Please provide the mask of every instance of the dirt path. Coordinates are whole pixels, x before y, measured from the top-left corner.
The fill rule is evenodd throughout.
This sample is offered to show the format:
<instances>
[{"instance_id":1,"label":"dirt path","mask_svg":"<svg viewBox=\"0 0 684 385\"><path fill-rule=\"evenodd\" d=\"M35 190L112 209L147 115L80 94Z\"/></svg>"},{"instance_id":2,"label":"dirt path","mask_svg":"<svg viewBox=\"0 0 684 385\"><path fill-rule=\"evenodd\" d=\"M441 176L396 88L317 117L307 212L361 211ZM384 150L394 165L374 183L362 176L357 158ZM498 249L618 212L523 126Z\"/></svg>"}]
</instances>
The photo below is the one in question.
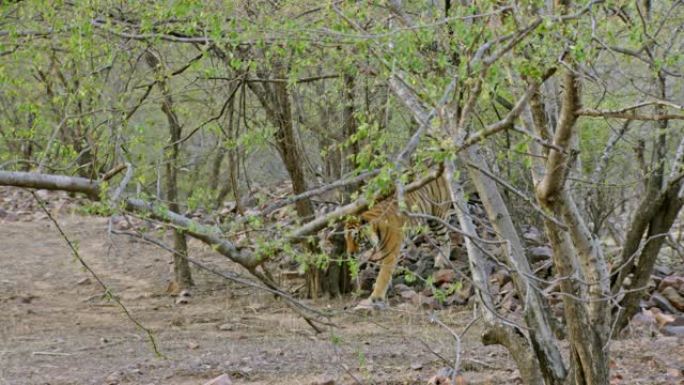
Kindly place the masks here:
<instances>
[{"instance_id":1,"label":"dirt path","mask_svg":"<svg viewBox=\"0 0 684 385\"><path fill-rule=\"evenodd\" d=\"M453 359L453 343L447 331L429 323L425 314L411 309L396 309L369 317L343 311L350 302L320 301L314 306L328 306L340 312L334 321L341 327L322 335L315 335L308 326L270 296L230 284L201 272L195 272L197 285L188 305L174 305L174 299L163 294L170 268L168 255L157 248L123 237L107 238L105 219L63 215L59 219L70 237L77 241L83 257L123 301L135 317L154 332L165 358L156 357L142 332L126 319L118 308L101 297L102 291L78 264L48 221L0 223L0 384L142 384L171 385L200 384L223 373L228 373L237 384L310 384L333 378L339 384L357 384L349 373L365 384L422 384L444 364L430 349L449 359ZM497 347L483 347L478 341L479 329L476 325L467 335L463 348L463 366L468 383L493 384L515 384L517 375L505 351ZM647 338L616 343L616 370L633 364L645 370L632 370L632 375L647 379L650 373L660 373L677 364L680 341L660 338L657 342ZM192 242L192 255L210 265L226 269L236 267L203 246ZM471 319L471 311L445 310L437 315L456 330L461 331ZM643 349L655 348L668 352L664 358L651 354L645 364ZM640 346L638 355L632 346Z\"/></svg>"}]
</instances>

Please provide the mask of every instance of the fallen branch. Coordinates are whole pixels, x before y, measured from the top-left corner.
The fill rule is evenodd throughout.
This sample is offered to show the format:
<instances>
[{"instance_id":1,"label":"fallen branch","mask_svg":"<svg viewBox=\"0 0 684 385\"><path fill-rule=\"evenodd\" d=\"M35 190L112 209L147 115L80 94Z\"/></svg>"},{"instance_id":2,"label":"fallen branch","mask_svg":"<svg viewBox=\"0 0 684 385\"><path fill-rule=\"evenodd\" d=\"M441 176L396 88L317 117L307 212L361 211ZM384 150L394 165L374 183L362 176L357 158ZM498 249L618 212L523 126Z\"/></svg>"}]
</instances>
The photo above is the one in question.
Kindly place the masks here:
<instances>
[{"instance_id":1,"label":"fallen branch","mask_svg":"<svg viewBox=\"0 0 684 385\"><path fill-rule=\"evenodd\" d=\"M12 186L37 189L56 190L84 193L91 199L98 200L100 191L100 182L80 177L72 177L66 176L24 172L18 172L0 171L0 185Z\"/></svg>"}]
</instances>

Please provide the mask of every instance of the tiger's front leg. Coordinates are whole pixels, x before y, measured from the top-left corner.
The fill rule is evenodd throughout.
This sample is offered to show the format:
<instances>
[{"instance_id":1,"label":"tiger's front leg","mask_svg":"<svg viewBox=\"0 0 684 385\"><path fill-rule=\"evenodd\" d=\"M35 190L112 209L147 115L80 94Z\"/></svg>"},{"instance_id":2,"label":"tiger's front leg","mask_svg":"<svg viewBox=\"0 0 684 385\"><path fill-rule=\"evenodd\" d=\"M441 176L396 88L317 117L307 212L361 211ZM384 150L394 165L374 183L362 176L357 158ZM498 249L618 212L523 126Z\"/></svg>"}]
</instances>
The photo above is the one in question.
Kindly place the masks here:
<instances>
[{"instance_id":1,"label":"tiger's front leg","mask_svg":"<svg viewBox=\"0 0 684 385\"><path fill-rule=\"evenodd\" d=\"M387 291L391 282L393 272L396 266L398 259L398 254L396 255L388 256L380 262L380 270L377 278L374 284L373 290L369 298L363 300L357 305L355 309L360 310L379 310L387 307L386 297Z\"/></svg>"},{"instance_id":2,"label":"tiger's front leg","mask_svg":"<svg viewBox=\"0 0 684 385\"><path fill-rule=\"evenodd\" d=\"M380 239L376 250L369 260L374 261L380 262L380 270L375 282L371 296L367 299L360 302L355 309L370 310L382 309L387 307L386 298L387 291L392 279L393 272L398 262L401 247L403 240L403 234L399 226L380 226L377 230Z\"/></svg>"}]
</instances>

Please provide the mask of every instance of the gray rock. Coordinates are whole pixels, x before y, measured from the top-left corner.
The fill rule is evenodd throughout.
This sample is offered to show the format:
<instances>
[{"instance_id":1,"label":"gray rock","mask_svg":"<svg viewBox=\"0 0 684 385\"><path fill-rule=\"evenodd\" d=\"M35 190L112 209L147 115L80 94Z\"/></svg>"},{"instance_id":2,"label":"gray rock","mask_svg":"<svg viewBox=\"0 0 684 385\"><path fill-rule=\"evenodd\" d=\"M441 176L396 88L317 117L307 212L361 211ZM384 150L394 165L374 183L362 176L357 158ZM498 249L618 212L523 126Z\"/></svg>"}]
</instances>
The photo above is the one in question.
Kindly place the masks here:
<instances>
[{"instance_id":1,"label":"gray rock","mask_svg":"<svg viewBox=\"0 0 684 385\"><path fill-rule=\"evenodd\" d=\"M650 300L654 303L656 307L662 310L671 314L679 313L672 304L661 294L657 292L654 292Z\"/></svg>"}]
</instances>

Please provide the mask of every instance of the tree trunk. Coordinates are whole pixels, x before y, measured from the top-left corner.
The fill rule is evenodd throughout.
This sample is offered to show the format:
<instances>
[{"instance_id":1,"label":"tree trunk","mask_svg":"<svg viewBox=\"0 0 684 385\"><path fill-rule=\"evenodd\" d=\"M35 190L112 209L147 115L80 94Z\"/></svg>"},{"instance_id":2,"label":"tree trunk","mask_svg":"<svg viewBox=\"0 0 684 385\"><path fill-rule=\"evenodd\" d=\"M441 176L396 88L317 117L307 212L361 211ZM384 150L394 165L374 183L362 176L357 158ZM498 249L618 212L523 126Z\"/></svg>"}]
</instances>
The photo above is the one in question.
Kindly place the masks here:
<instances>
[{"instance_id":1,"label":"tree trunk","mask_svg":"<svg viewBox=\"0 0 684 385\"><path fill-rule=\"evenodd\" d=\"M535 385L544 385L543 376L537 361L534 356L534 352L528 341L524 336L524 332L509 324L502 322L495 312L494 300L489 289L489 278L486 258L480 247L469 235L464 238L471 274L476 295L482 305L479 309L486 325L481 339L485 345L498 344L507 348L519 368L521 377L526 384ZM461 185L453 177L455 167L452 161L446 161L446 175L451 187L451 194L455 207L461 230L466 234L476 236L476 227L473 221L472 216L468 209L468 203Z\"/></svg>"},{"instance_id":2,"label":"tree trunk","mask_svg":"<svg viewBox=\"0 0 684 385\"><path fill-rule=\"evenodd\" d=\"M277 128L275 135L277 149L292 182L293 194L301 194L308 189L305 177L301 152L296 139L292 118L292 108L287 83L279 82L271 84L258 84L254 82L247 82L250 88L257 97L266 111L267 116L273 125ZM321 283L320 270L310 267L307 271L307 285L309 297L316 298L321 290ZM296 202L295 206L299 218L304 221L313 218L316 213L311 199L307 198ZM274 68L274 75L279 78L288 78L283 63L275 63ZM316 251L315 244L306 245L312 253ZM262 74L263 78L269 77Z\"/></svg>"},{"instance_id":3,"label":"tree trunk","mask_svg":"<svg viewBox=\"0 0 684 385\"><path fill-rule=\"evenodd\" d=\"M163 97L161 107L162 112L166 115L168 123L170 136L170 144L165 153L166 173L166 198L170 211L180 214L180 206L178 202L178 195L177 177L180 149L180 141L182 132L182 128L173 107L173 100L163 70L161 61L152 52L148 51L145 56L147 63L156 73L158 85ZM188 288L193 285L190 267L186 257L188 255L186 238L184 231L175 228L173 231L174 247L173 262L174 260L174 280L175 288L180 289Z\"/></svg>"},{"instance_id":4,"label":"tree trunk","mask_svg":"<svg viewBox=\"0 0 684 385\"><path fill-rule=\"evenodd\" d=\"M333 262L325 269L316 273L320 276L321 292L334 297L351 292L353 288L349 262ZM350 74L344 74L344 86L342 94L345 103L342 111L343 131L343 140L347 140L356 133L356 123L354 115L355 108L354 77ZM358 144L354 143L345 149L337 148L331 152L332 156L327 161L330 180L337 180L345 173L354 169L353 157L358 154ZM337 226L329 240L333 245L333 251L331 257L335 260L344 260L347 256L342 226ZM345 188L346 193L342 203L347 203L350 194L358 189L358 185L350 185Z\"/></svg>"},{"instance_id":5,"label":"tree trunk","mask_svg":"<svg viewBox=\"0 0 684 385\"><path fill-rule=\"evenodd\" d=\"M682 180L676 180L677 173L682 172L682 158L684 150L684 139L680 144L674 162L669 182L665 183L665 165L667 146L666 136L668 125L668 120L658 121L658 135L655 140L651 162L653 166L653 171L647 182L647 192L636 211L631 221L621 254L620 271L612 285L612 293L617 294L621 289L626 278L631 274L633 275L631 282L626 288L626 293L621 302L621 309L617 312L614 332L615 336L626 326L639 309L639 301L645 291L660 250L684 202L679 195L682 184ZM660 71L657 83L659 96L664 99L667 97L665 75ZM664 113L664 107L656 106L655 113Z\"/></svg>"},{"instance_id":6,"label":"tree trunk","mask_svg":"<svg viewBox=\"0 0 684 385\"><path fill-rule=\"evenodd\" d=\"M581 106L580 102L581 90L579 82L572 71L567 71L563 76L563 91L561 108L553 137L554 148L549 151L544 164L544 175L535 174L536 194L537 200L545 211L556 217L563 217L567 230L548 218L544 219L546 232L553 250L552 257L558 277L564 277L560 282L570 349L570 374L574 385L607 384L609 379L607 342L610 335L610 320L606 298L610 293L607 270L604 259L597 241L591 238L588 228L579 215L573 200L567 192L567 178L572 162L572 146L575 141L575 125L577 118L575 111ZM543 121L543 113L539 110L532 113L535 117L535 129L540 135L545 133L548 122ZM535 108L540 108L542 104L536 104Z\"/></svg>"}]
</instances>

